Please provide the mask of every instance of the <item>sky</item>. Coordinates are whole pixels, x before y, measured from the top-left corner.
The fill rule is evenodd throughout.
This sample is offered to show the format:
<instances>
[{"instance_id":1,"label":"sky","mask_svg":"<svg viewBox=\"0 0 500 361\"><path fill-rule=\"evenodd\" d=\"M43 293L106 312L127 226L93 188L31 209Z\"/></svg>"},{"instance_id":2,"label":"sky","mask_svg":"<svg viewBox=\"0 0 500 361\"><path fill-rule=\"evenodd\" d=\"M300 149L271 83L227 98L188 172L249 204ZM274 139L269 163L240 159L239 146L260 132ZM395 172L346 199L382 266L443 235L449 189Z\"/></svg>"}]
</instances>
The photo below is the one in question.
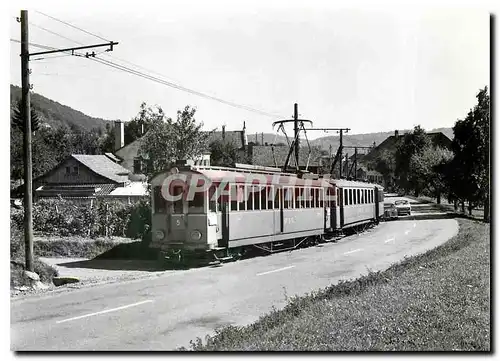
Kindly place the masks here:
<instances>
[{"instance_id":1,"label":"sky","mask_svg":"<svg viewBox=\"0 0 500 361\"><path fill-rule=\"evenodd\" d=\"M489 28L489 13L482 8L383 6L350 6L318 1L263 2L184 1L145 2L146 6L137 6L138 2L94 2L100 6L90 6L88 2L60 2L41 1L28 3L31 43L60 48L103 43L101 39L61 23L42 14L46 14L112 41L119 42L112 52L97 55L103 59L127 66L184 87L271 114L266 115L233 107L145 79L81 57L62 56L31 61L33 91L92 116L108 119L130 120L137 114L141 103L160 105L168 116L175 117L178 110L189 104L197 108L196 119L203 122L206 129L220 128L224 124L228 130L240 130L245 120L248 133L273 132L272 121L292 118L294 103L298 103L300 118L312 120L315 127L349 127L352 134L408 129L418 124L429 130L440 127L452 127L457 118L463 118L476 102L475 96L479 89L489 84L490 71ZM20 85L20 44L10 41L10 84ZM20 39L20 25L14 18L19 15L19 4L10 6L10 39ZM325 136L323 132L309 133L310 138ZM41 27L75 41L56 36ZM30 46L31 52L44 50ZM99 53L106 48L95 48Z\"/></svg>"}]
</instances>

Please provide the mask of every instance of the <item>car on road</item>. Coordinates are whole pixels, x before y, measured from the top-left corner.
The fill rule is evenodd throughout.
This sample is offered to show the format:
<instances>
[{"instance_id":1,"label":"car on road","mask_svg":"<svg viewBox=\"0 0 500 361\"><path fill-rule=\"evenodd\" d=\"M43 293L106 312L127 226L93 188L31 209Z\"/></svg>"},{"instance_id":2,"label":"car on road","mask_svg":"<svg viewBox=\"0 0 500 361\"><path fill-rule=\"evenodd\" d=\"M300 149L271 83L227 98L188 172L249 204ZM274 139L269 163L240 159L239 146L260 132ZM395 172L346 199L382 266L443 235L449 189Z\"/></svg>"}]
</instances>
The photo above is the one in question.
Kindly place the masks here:
<instances>
[{"instance_id":1,"label":"car on road","mask_svg":"<svg viewBox=\"0 0 500 361\"><path fill-rule=\"evenodd\" d=\"M411 206L409 201L407 200L398 200L394 202L398 215L411 215Z\"/></svg>"},{"instance_id":2,"label":"car on road","mask_svg":"<svg viewBox=\"0 0 500 361\"><path fill-rule=\"evenodd\" d=\"M398 217L398 212L396 207L394 203L390 202L385 202L384 205L384 219L388 220L393 219L397 219Z\"/></svg>"}]
</instances>

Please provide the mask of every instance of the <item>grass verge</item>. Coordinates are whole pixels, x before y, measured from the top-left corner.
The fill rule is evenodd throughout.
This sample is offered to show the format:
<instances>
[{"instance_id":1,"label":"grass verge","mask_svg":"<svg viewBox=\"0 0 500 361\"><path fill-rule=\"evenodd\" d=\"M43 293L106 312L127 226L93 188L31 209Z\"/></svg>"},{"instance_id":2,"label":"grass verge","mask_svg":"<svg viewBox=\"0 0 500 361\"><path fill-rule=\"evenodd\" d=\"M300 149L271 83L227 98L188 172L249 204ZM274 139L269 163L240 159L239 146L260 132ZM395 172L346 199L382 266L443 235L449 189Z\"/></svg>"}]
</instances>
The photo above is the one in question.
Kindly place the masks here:
<instances>
[{"instance_id":1,"label":"grass verge","mask_svg":"<svg viewBox=\"0 0 500 361\"><path fill-rule=\"evenodd\" d=\"M489 224L465 219L459 219L460 230L458 234L443 245L422 255L407 259L384 271L371 273L356 280L341 283L302 297L293 297L283 310L275 310L259 319L256 323L242 327L231 326L217 330L213 336L206 336L204 342L200 339L191 342L191 349L198 351L249 350L368 351L448 351L457 350L490 351L490 249Z\"/></svg>"}]
</instances>

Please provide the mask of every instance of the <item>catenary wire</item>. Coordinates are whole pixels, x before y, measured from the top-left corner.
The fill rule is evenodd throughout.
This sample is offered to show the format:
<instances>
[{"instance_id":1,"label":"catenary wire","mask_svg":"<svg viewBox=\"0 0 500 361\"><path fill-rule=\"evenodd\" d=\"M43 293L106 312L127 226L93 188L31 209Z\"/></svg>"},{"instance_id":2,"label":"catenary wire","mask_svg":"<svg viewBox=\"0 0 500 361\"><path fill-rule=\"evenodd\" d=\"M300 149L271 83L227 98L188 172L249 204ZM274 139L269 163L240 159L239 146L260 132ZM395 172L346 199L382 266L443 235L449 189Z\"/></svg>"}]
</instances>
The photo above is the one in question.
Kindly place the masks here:
<instances>
[{"instance_id":1,"label":"catenary wire","mask_svg":"<svg viewBox=\"0 0 500 361\"><path fill-rule=\"evenodd\" d=\"M81 31L88 34L96 37L107 42L111 42L109 40L102 37L96 34L92 33L88 31L78 27L74 25L64 21L56 18L50 15L49 15L37 10L34 11L49 18L64 24L73 28Z\"/></svg>"}]
</instances>

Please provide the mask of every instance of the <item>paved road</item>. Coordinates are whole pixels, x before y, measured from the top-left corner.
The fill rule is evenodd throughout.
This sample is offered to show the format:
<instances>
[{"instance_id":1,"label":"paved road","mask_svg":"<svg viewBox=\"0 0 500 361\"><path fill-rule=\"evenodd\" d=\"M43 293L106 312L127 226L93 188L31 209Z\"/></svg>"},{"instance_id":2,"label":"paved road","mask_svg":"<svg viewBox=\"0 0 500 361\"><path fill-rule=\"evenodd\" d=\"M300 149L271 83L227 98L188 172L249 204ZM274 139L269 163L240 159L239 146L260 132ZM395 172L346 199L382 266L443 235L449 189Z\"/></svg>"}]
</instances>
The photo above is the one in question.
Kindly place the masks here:
<instances>
[{"instance_id":1,"label":"paved road","mask_svg":"<svg viewBox=\"0 0 500 361\"><path fill-rule=\"evenodd\" d=\"M384 269L407 256L427 251L443 243L458 232L457 221L450 219L412 221L408 220L383 223L366 233L345 238L340 242L231 263L218 268L204 268L170 272L158 277L81 289L69 292L11 301L11 350L169 350L188 345L190 340L213 332L215 328L226 325L244 325L252 322L275 306L279 308L285 305L285 296L301 295L346 279L351 279L368 272Z\"/></svg>"}]
</instances>

